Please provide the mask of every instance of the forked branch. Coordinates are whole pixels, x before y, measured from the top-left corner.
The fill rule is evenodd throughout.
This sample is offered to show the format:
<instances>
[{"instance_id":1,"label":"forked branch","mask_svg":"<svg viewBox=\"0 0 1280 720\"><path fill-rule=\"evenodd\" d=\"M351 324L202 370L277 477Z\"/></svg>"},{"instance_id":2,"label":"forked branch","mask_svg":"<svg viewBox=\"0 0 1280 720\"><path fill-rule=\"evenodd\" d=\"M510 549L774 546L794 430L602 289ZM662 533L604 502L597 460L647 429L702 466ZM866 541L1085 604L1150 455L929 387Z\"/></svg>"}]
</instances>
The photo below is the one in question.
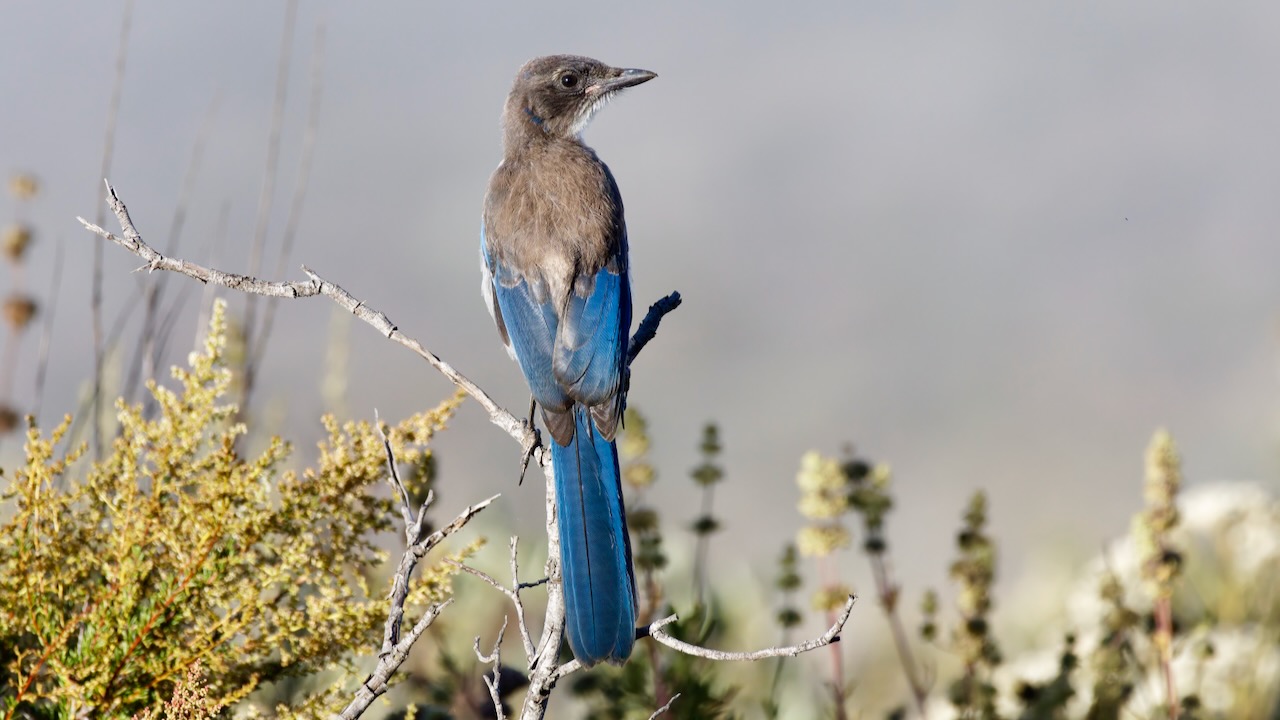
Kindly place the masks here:
<instances>
[{"instance_id":1,"label":"forked branch","mask_svg":"<svg viewBox=\"0 0 1280 720\"><path fill-rule=\"evenodd\" d=\"M376 424L383 442L389 470L388 479L400 502L406 545L393 579L390 605L377 665L358 689L352 701L336 717L342 720L352 720L360 716L376 698L387 691L390 678L405 660L412 646L451 601L452 597L432 605L407 633L402 635L402 627L409 590L409 580L420 559L449 536L462 529L472 518L496 499L496 495L466 508L449 524L424 537L426 511L434 500L434 494L430 493L415 514L408 494L401 480L392 448L380 422Z\"/></svg>"}]
</instances>

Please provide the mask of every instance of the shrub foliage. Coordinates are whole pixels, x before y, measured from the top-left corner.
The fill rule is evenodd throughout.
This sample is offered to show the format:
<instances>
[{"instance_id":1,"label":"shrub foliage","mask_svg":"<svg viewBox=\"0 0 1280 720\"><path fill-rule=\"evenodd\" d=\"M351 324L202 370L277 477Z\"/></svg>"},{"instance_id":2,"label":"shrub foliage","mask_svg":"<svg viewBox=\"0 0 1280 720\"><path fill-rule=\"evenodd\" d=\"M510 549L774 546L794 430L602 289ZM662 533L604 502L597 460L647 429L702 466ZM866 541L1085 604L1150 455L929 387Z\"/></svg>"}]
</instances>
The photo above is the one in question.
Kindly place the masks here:
<instances>
[{"instance_id":1,"label":"shrub foliage","mask_svg":"<svg viewBox=\"0 0 1280 720\"><path fill-rule=\"evenodd\" d=\"M177 390L150 384L157 411L148 417L142 405L117 404L118 432L108 455L92 463L81 446L60 450L71 418L46 435L32 422L26 438L26 464L9 479L0 527L0 717L119 717L162 704L198 662L207 677L207 701L222 707L235 703L263 684L337 667L350 669L356 652L379 646L386 602L367 585L387 560L375 541L399 517L387 495L373 490L387 473L382 439L372 424L323 419L328 438L320 444L317 466L300 473L284 469L291 445L275 437L257 454L244 455L246 426L236 420L236 406L222 402L232 378L223 361L226 340L225 306L218 303L202 352L192 353L187 369L173 369ZM429 443L462 401L457 394L432 410L409 417L387 431L397 458L412 467L429 466ZM413 584L409 602L418 607L443 598L453 567L443 564L427 568Z\"/></svg>"}]
</instances>

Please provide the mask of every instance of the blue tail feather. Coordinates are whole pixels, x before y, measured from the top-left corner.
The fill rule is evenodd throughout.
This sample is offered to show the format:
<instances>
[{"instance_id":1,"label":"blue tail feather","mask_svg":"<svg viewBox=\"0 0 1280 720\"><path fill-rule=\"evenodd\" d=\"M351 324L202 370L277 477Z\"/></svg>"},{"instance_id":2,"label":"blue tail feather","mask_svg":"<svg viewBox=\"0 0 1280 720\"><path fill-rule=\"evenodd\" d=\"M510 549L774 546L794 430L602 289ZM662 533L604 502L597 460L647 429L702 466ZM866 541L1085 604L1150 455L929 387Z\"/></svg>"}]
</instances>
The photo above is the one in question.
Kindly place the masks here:
<instances>
[{"instance_id":1,"label":"blue tail feather","mask_svg":"<svg viewBox=\"0 0 1280 720\"><path fill-rule=\"evenodd\" d=\"M588 666L603 661L620 664L628 659L633 647L636 617L635 594L630 548L621 491L618 457L615 444L603 438L594 427L587 407L578 405L573 408L575 427L574 439L564 447L553 441L551 447L556 486L562 573L566 607L566 630L570 646L576 658Z\"/></svg>"}]
</instances>

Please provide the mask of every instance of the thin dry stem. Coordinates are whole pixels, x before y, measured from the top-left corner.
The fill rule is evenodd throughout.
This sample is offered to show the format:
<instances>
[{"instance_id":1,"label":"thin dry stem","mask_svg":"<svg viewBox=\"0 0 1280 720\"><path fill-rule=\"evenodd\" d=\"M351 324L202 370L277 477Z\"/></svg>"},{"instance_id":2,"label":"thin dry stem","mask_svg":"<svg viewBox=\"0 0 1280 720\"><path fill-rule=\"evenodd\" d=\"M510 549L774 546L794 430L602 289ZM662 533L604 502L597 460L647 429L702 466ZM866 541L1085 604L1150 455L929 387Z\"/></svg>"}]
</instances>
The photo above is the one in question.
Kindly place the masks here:
<instances>
[{"instance_id":1,"label":"thin dry stem","mask_svg":"<svg viewBox=\"0 0 1280 720\"><path fill-rule=\"evenodd\" d=\"M123 394L127 398L132 398L139 383L144 380L154 378L156 367L159 361L158 340L159 310L169 275L163 275L146 285L142 328ZM187 212L202 162L205 146L212 128L220 98L215 94L207 110L192 145L191 153L170 224L165 253L171 254L177 251L185 224Z\"/></svg>"},{"instance_id":2,"label":"thin dry stem","mask_svg":"<svg viewBox=\"0 0 1280 720\"><path fill-rule=\"evenodd\" d=\"M389 472L388 479L401 504L402 520L407 528L413 526L415 522L409 493L400 476L391 444L380 419L377 409L375 407L375 425L383 444L384 452L387 456ZM434 493L429 491L423 510L434 500Z\"/></svg>"},{"instance_id":3,"label":"thin dry stem","mask_svg":"<svg viewBox=\"0 0 1280 720\"><path fill-rule=\"evenodd\" d=\"M62 276L64 247L60 236L55 243L55 254L50 285L48 308L44 313L35 374L34 387L33 415L39 417L43 401L48 369L53 325Z\"/></svg>"},{"instance_id":4,"label":"thin dry stem","mask_svg":"<svg viewBox=\"0 0 1280 720\"><path fill-rule=\"evenodd\" d=\"M834 714L835 720L847 720L848 715L844 705L847 698L843 658L840 647L833 645L829 645L832 665L832 676L830 686L834 708ZM831 567L831 558L827 556L818 558L818 567L826 587L831 587L835 584ZM829 608L826 613L827 621L832 623L833 613Z\"/></svg>"},{"instance_id":5,"label":"thin dry stem","mask_svg":"<svg viewBox=\"0 0 1280 720\"><path fill-rule=\"evenodd\" d=\"M1173 624L1171 599L1167 594L1157 598L1155 603L1154 612L1156 623L1156 644L1159 654L1161 670L1163 675L1169 716L1170 720L1178 720L1181 709L1176 688L1172 665L1173 645Z\"/></svg>"},{"instance_id":6,"label":"thin dry stem","mask_svg":"<svg viewBox=\"0 0 1280 720\"><path fill-rule=\"evenodd\" d=\"M887 562L882 552L871 552L870 559L880 604L889 623L898 657L903 669L919 717L924 718L926 714L927 687L919 675L919 669L911 649L898 609L898 599L900 595L900 588L891 580Z\"/></svg>"},{"instance_id":7,"label":"thin dry stem","mask_svg":"<svg viewBox=\"0 0 1280 720\"><path fill-rule=\"evenodd\" d=\"M102 390L102 376L105 350L103 329L102 304L103 248L100 243L94 245L91 296L92 334L94 358L94 373L91 400L93 458L101 458L101 424L99 420ZM105 177L110 174L124 77L127 61L127 52L135 0L127 0L123 10L117 50L112 93L109 102L104 133L104 144L100 176ZM102 204L97 203L95 217L99 226L105 220Z\"/></svg>"},{"instance_id":8,"label":"thin dry stem","mask_svg":"<svg viewBox=\"0 0 1280 720\"><path fill-rule=\"evenodd\" d=\"M250 275L256 275L261 268L271 210L273 203L278 169L284 109L288 84L289 66L296 23L298 0L287 0L277 67L274 99L272 108L262 183L260 193L253 240L250 251L249 269ZM255 332L257 298L252 296L247 299L245 311L244 328L246 348L251 351L257 336ZM252 386L253 366L249 365L246 370L244 389L245 399L249 397Z\"/></svg>"},{"instance_id":9,"label":"thin dry stem","mask_svg":"<svg viewBox=\"0 0 1280 720\"><path fill-rule=\"evenodd\" d=\"M294 244L309 183L318 133L320 104L322 99L325 38L325 27L322 21L317 21L312 53L311 74L311 85L306 124L302 139L301 153L294 190L275 268L274 275L283 275ZM264 308L261 329L255 336L255 341L252 348L253 354L248 366L257 370L264 358L267 344L271 338L277 304L269 302Z\"/></svg>"}]
</instances>

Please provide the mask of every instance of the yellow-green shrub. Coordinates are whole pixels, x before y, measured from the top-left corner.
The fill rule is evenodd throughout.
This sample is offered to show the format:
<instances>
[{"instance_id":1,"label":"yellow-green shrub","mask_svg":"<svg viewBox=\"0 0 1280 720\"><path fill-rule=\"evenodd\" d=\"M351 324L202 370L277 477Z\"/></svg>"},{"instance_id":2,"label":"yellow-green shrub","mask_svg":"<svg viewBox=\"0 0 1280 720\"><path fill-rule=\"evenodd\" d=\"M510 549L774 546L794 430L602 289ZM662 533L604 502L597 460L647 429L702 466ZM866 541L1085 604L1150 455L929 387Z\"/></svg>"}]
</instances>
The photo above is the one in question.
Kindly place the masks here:
<instances>
[{"instance_id":1,"label":"yellow-green shrub","mask_svg":"<svg viewBox=\"0 0 1280 720\"><path fill-rule=\"evenodd\" d=\"M158 706L197 662L207 675L209 701L225 705L239 701L261 684L344 665L379 646L387 603L365 583L386 560L374 541L399 515L386 495L372 490L386 475L386 458L377 430L367 422L340 424L326 416L327 440L321 443L317 467L299 474L282 468L291 446L277 437L255 458L240 455L246 427L235 420L236 407L220 402L232 378L224 364L225 310L219 302L202 352L191 355L188 369L173 369L179 391L149 385L159 411L147 418L141 405L118 404L118 433L107 457L91 464L82 447L58 450L70 418L47 436L32 423L26 438L26 464L9 478L0 509L0 613L0 716L117 717ZM398 460L421 468L430 456L426 444L446 423L462 399L457 394L430 411L410 417L388 431ZM428 566L411 590L410 603L417 606L442 598L452 568Z\"/></svg>"}]
</instances>

